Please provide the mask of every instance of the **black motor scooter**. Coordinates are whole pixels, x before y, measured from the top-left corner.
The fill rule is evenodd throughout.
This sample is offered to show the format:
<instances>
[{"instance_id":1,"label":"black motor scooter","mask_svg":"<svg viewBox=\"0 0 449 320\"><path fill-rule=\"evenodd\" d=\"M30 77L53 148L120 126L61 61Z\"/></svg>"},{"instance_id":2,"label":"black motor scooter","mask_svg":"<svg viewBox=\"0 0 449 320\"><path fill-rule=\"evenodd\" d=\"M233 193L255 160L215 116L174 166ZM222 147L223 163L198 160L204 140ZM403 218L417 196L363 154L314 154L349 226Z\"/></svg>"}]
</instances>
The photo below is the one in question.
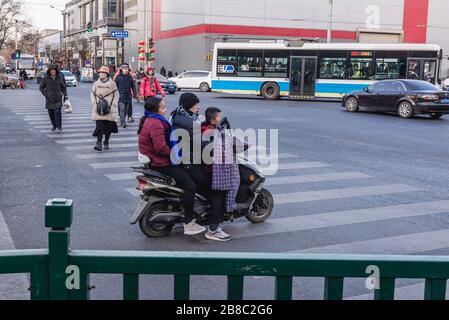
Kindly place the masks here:
<instances>
[{"instance_id":1,"label":"black motor scooter","mask_svg":"<svg viewBox=\"0 0 449 320\"><path fill-rule=\"evenodd\" d=\"M138 184L137 189L141 191L139 204L130 220L131 225L138 222L141 230L147 237L161 237L166 236L171 232L175 225L184 222L184 212L182 204L182 196L185 191L177 187L174 179L150 168L149 159L141 155L139 161L145 166L132 169L142 175L137 176ZM232 221L238 218L244 217L253 223L262 223L271 215L274 205L273 195L264 187L265 177L254 162L238 157L240 177L240 186L236 199L238 206L234 212L225 215L225 221ZM197 224L206 224L211 209L207 197L196 193L194 209Z\"/></svg>"}]
</instances>

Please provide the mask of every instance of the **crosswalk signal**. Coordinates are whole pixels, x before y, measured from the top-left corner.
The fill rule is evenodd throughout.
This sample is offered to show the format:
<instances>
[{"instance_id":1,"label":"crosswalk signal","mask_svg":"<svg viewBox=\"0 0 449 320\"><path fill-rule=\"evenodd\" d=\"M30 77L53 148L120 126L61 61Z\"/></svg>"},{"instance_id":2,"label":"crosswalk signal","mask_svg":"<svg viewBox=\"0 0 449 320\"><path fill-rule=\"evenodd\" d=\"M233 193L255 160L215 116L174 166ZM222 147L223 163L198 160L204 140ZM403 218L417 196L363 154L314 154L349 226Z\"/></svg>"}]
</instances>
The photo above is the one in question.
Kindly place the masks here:
<instances>
[{"instance_id":1,"label":"crosswalk signal","mask_svg":"<svg viewBox=\"0 0 449 320\"><path fill-rule=\"evenodd\" d=\"M21 58L21 50L17 49L16 51L15 49L15 56L16 60L22 59Z\"/></svg>"},{"instance_id":2,"label":"crosswalk signal","mask_svg":"<svg viewBox=\"0 0 449 320\"><path fill-rule=\"evenodd\" d=\"M87 25L87 32L92 32L93 30L92 24L90 21Z\"/></svg>"}]
</instances>

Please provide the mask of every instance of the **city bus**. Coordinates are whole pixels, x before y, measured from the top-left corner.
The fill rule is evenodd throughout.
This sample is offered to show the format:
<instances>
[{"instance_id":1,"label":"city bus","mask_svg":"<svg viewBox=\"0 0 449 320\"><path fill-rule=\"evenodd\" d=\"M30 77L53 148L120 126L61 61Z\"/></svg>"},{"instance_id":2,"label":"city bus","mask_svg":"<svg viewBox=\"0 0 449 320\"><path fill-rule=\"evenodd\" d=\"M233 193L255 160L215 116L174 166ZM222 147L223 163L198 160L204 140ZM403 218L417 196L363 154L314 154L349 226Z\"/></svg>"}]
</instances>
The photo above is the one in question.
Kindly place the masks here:
<instances>
[{"instance_id":1,"label":"city bus","mask_svg":"<svg viewBox=\"0 0 449 320\"><path fill-rule=\"evenodd\" d=\"M35 58L33 55L27 54L22 54L19 60L18 61L18 68L17 72L21 69L25 69L26 72L29 79L33 79L36 77L35 62Z\"/></svg>"},{"instance_id":2,"label":"city bus","mask_svg":"<svg viewBox=\"0 0 449 320\"><path fill-rule=\"evenodd\" d=\"M251 94L260 95L267 99L277 99L281 97L288 97L301 99L316 98L340 98L349 92L361 89L379 80L388 79L414 79L425 80L436 84L440 73L442 50L438 45L426 44L409 44L403 43L393 44L349 43L323 43L284 40L268 42L230 42L216 43L214 47L212 71L212 91L239 94Z\"/></svg>"}]
</instances>

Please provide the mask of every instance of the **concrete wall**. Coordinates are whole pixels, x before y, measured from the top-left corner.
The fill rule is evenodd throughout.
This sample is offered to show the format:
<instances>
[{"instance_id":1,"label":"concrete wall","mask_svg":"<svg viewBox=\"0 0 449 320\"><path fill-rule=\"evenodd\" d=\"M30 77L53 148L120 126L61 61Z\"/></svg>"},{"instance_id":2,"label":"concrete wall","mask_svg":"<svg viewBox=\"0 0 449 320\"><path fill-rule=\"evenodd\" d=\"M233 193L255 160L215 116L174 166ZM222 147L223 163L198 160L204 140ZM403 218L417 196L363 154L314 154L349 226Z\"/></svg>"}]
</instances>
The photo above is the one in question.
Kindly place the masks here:
<instances>
[{"instance_id":1,"label":"concrete wall","mask_svg":"<svg viewBox=\"0 0 449 320\"><path fill-rule=\"evenodd\" d=\"M443 49L443 55L447 58L443 60L443 64L441 74L443 78L449 77L449 62L447 59L449 56L449 22L447 14L449 11L449 1L445 0L433 0L429 2L428 28L427 31L427 41L430 43L435 43L440 45Z\"/></svg>"}]
</instances>

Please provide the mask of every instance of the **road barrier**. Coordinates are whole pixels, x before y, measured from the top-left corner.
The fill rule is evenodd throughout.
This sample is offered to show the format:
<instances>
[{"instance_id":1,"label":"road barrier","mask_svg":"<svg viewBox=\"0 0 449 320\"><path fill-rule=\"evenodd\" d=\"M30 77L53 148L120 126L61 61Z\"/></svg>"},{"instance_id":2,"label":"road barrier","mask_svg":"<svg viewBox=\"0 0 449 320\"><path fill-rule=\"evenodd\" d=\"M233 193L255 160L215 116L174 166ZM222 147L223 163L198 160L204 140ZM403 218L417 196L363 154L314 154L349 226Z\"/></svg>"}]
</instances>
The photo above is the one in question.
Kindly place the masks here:
<instances>
[{"instance_id":1,"label":"road barrier","mask_svg":"<svg viewBox=\"0 0 449 320\"><path fill-rule=\"evenodd\" d=\"M324 278L324 299L335 300L343 300L344 278L365 278L367 286L373 286L375 299L386 300L394 299L395 279L425 279L424 300L444 300L449 272L449 256L409 256L335 255L264 253L229 253L173 252L70 250L70 228L72 224L72 200L60 199L52 199L47 202L45 212L45 224L48 229L48 249L30 250L14 250L0 251L0 274L25 273L30 275L30 299L49 299L62 300L69 299L82 300L89 299L90 286L89 279L90 274L121 274L123 278L123 298L131 300L139 299L139 274L174 275L174 299L188 300L190 296L190 276L227 276L227 299L232 300L242 300L244 295L244 276L276 277L274 299L285 300L292 299L293 277L317 277Z\"/></svg>"}]
</instances>

